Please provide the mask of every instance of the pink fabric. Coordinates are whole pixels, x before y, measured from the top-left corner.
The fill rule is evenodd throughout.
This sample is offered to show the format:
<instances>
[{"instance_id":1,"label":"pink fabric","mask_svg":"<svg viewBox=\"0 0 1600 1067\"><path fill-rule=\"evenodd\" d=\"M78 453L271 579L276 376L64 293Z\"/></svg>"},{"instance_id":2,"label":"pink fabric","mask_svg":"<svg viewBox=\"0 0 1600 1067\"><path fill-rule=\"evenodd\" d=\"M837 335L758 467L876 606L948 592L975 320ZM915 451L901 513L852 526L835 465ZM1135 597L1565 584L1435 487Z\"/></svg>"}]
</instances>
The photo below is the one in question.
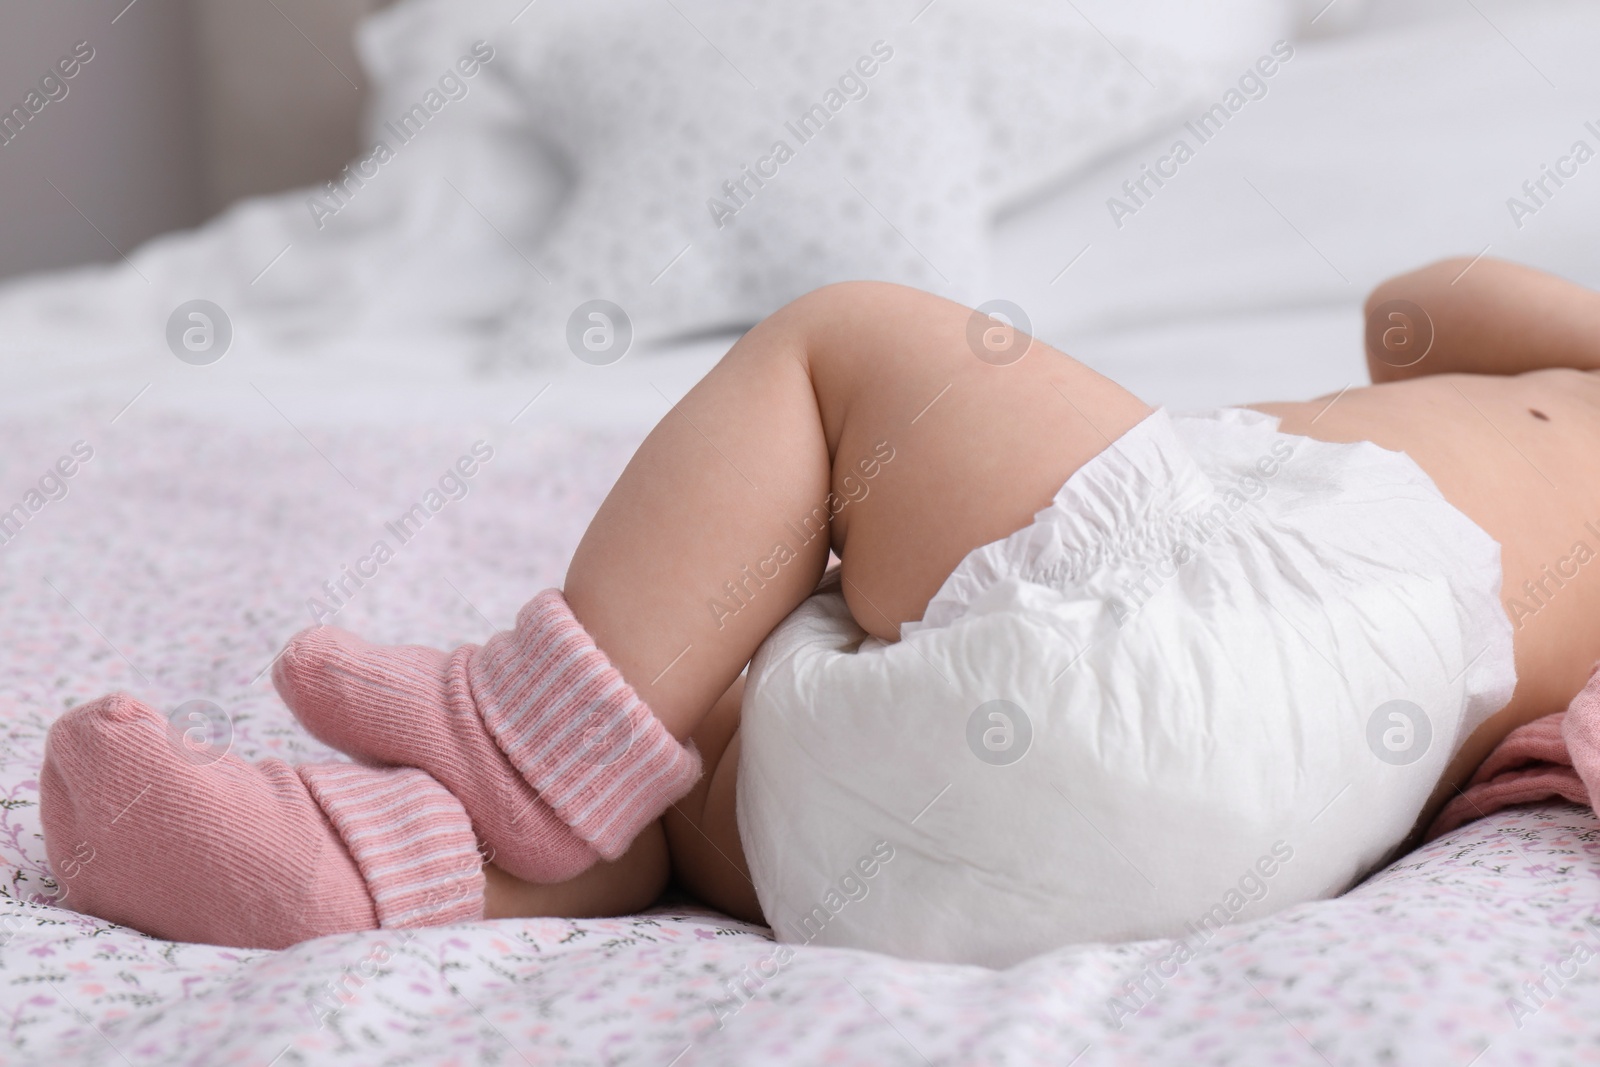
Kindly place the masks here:
<instances>
[{"instance_id":1,"label":"pink fabric","mask_svg":"<svg viewBox=\"0 0 1600 1067\"><path fill-rule=\"evenodd\" d=\"M466 814L442 787L418 770L376 770L345 763L312 764L296 768L273 758L251 765L229 754L198 753L185 747L158 712L120 692L74 708L49 730L40 782L40 803L46 849L70 907L168 939L252 948L283 948L318 936L394 925L436 925L482 917L484 881Z\"/></svg>"},{"instance_id":2,"label":"pink fabric","mask_svg":"<svg viewBox=\"0 0 1600 1067\"><path fill-rule=\"evenodd\" d=\"M595 863L599 855L550 808L497 747L478 710L468 682L468 665L479 649L467 644L447 654L424 646L379 646L332 626L307 629L292 638L274 666L273 679L280 696L311 733L326 744L368 764L418 767L439 781L462 803L496 864L519 878L538 884L567 881Z\"/></svg>"},{"instance_id":3,"label":"pink fabric","mask_svg":"<svg viewBox=\"0 0 1600 1067\"><path fill-rule=\"evenodd\" d=\"M693 786L701 771L698 753L675 740L594 643L557 590L545 590L522 608L514 629L494 635L481 647L465 645L448 654L420 646L377 646L331 626L308 629L293 637L274 669L274 682L285 702L316 738L364 762L425 769L461 800L496 864L528 882L565 882L601 858L612 860L623 854L640 831Z\"/></svg>"},{"instance_id":4,"label":"pink fabric","mask_svg":"<svg viewBox=\"0 0 1600 1067\"><path fill-rule=\"evenodd\" d=\"M702 772L698 752L674 739L585 631L558 590L551 589L533 598L519 613L515 629L495 635L471 661L469 673L473 694L500 748L551 808L604 858L613 860L624 852L637 834L694 785Z\"/></svg>"},{"instance_id":5,"label":"pink fabric","mask_svg":"<svg viewBox=\"0 0 1600 1067\"><path fill-rule=\"evenodd\" d=\"M1565 712L1552 714L1525 724L1507 735L1477 770L1465 788L1448 803L1429 827L1424 840L1431 840L1493 812L1512 805L1558 798L1594 807L1600 795L1600 667L1596 667L1584 689L1572 701Z\"/></svg>"},{"instance_id":6,"label":"pink fabric","mask_svg":"<svg viewBox=\"0 0 1600 1067\"><path fill-rule=\"evenodd\" d=\"M373 903L378 925L384 928L435 926L480 920L484 914L485 879L470 820L458 799L424 771L412 768L377 769L341 762L302 765L296 769L360 870Z\"/></svg>"}]
</instances>

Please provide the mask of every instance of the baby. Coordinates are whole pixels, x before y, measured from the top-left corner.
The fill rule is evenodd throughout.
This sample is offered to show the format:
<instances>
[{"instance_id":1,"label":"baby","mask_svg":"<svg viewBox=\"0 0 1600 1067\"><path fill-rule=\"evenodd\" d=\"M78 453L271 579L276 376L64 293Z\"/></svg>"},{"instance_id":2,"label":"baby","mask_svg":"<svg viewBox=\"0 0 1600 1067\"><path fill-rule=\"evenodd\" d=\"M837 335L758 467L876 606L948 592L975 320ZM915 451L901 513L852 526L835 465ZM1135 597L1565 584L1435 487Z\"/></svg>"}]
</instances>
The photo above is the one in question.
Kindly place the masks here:
<instances>
[{"instance_id":1,"label":"baby","mask_svg":"<svg viewBox=\"0 0 1600 1067\"><path fill-rule=\"evenodd\" d=\"M520 611L514 629L453 651L373 645L330 626L295 635L273 668L277 691L309 731L354 761L301 765L187 759L160 713L121 693L70 710L51 729L40 783L50 861L79 909L169 939L272 949L343 931L520 916L603 917L648 907L671 879L705 903L746 921L764 920L745 848L781 849L785 843L742 841L736 809L744 674L759 646L818 586L833 550L844 603L863 632L891 645L924 621L942 588L978 581L980 549L1037 528L1065 485L1096 486L1113 514L1120 488L1180 525L1191 521L1163 488L1109 480L1117 455L1154 457L1141 470L1188 470L1164 414L1075 360L940 298L882 283L844 283L808 294L753 328L647 437L598 512L573 556L563 590L541 592ZM1600 656L1600 582L1575 569L1555 588L1547 575L1600 510L1600 376L1600 295L1524 267L1483 259L1442 262L1384 282L1369 298L1368 360L1373 383L1312 401L1264 404L1233 414L1255 433L1323 449L1333 467L1358 454L1373 493L1404 483L1413 503L1392 532L1404 567L1455 593L1449 634L1486 634L1484 648L1457 650L1479 718L1425 802L1399 816L1422 827L1510 729L1567 706ZM1065 545L1071 558L1111 558L1139 540L1112 532L1105 544ZM1363 649L1316 651L1289 639L1273 656L1369 656ZM1330 550L1314 565L1340 581L1361 566ZM1135 644L1157 621L1134 618L1115 640ZM836 734L874 709L830 711Z\"/></svg>"}]
</instances>

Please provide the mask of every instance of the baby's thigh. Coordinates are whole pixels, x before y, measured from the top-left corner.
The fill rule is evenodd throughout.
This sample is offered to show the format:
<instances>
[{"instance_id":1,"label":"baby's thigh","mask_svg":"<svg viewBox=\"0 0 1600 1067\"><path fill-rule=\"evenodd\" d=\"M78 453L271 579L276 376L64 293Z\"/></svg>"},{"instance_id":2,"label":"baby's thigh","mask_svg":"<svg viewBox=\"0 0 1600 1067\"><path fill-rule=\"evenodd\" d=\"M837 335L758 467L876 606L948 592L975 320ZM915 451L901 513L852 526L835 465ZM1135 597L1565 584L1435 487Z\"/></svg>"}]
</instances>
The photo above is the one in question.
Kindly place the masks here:
<instances>
[{"instance_id":1,"label":"baby's thigh","mask_svg":"<svg viewBox=\"0 0 1600 1067\"><path fill-rule=\"evenodd\" d=\"M1027 526L1072 473L1151 412L1149 407L1116 383L1036 339L1031 339L957 304L923 293L883 286L867 290L873 309L811 351L813 379L833 453L834 540L841 559L845 598L858 622L871 633L893 641L901 623L921 618L929 600L968 552Z\"/></svg>"},{"instance_id":2,"label":"baby's thigh","mask_svg":"<svg viewBox=\"0 0 1600 1067\"><path fill-rule=\"evenodd\" d=\"M742 920L764 923L739 836L736 814L736 788L740 746L739 715L744 683L742 676L718 701L690 737L702 756L704 774L691 792L667 809L663 817L673 872L680 885L704 903Z\"/></svg>"}]
</instances>

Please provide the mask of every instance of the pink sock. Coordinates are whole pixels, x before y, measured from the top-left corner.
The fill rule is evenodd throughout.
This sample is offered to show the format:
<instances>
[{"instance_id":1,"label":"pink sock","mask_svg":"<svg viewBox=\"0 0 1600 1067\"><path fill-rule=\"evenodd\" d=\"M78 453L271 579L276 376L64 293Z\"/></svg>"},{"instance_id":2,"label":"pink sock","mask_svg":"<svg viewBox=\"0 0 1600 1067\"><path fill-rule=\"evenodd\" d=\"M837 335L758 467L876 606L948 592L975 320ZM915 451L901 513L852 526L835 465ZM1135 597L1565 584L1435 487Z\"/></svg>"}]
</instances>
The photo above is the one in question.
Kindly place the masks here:
<instances>
[{"instance_id":1,"label":"pink sock","mask_svg":"<svg viewBox=\"0 0 1600 1067\"><path fill-rule=\"evenodd\" d=\"M423 772L409 768L382 770L342 762L291 766L273 758L252 766L229 754L208 765L193 763L158 712L120 692L72 709L52 726L39 786L46 850L68 906L166 939L254 948L280 948L323 935L381 927L444 925L483 917L484 879L469 821L459 803Z\"/></svg>"},{"instance_id":2,"label":"pink sock","mask_svg":"<svg viewBox=\"0 0 1600 1067\"><path fill-rule=\"evenodd\" d=\"M494 635L470 664L470 682L481 714L499 747L551 807L607 860L621 855L639 832L693 787L702 772L698 752L675 740L595 644L557 589L540 593L520 610L514 630Z\"/></svg>"},{"instance_id":3,"label":"pink sock","mask_svg":"<svg viewBox=\"0 0 1600 1067\"><path fill-rule=\"evenodd\" d=\"M375 646L332 626L309 629L293 637L274 671L274 682L286 703L317 738L363 761L423 768L462 800L497 865L528 881L553 882L571 878L599 858L616 859L641 831L700 777L699 755L673 738L589 638L558 591L548 590L523 607L514 629L447 654L419 646Z\"/></svg>"},{"instance_id":4,"label":"pink sock","mask_svg":"<svg viewBox=\"0 0 1600 1067\"><path fill-rule=\"evenodd\" d=\"M331 746L359 760L378 765L419 767L436 778L464 803L479 836L492 847L491 860L519 878L538 883L559 883L577 875L597 861L597 853L548 807L505 758L484 728L467 683L467 662L479 649L467 645L448 654L423 646L377 646L338 628L319 627L296 634L276 664L273 677L278 692L310 732Z\"/></svg>"}]
</instances>

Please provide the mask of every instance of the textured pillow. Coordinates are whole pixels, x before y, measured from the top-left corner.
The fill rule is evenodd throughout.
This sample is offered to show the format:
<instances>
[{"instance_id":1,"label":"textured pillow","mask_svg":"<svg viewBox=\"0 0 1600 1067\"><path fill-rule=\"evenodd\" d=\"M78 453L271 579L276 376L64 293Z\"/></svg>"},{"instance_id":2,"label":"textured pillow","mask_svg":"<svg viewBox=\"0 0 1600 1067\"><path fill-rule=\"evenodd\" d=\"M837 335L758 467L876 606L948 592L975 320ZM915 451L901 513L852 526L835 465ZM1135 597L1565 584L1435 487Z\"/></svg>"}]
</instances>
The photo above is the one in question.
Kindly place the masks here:
<instances>
[{"instance_id":1,"label":"textured pillow","mask_svg":"<svg viewBox=\"0 0 1600 1067\"><path fill-rule=\"evenodd\" d=\"M1067 178L1084 163L1143 135L1211 87L1207 64L1226 50L1274 33L1265 23L1288 0L1217 0L1197 16L1180 0L993 0L794 0L536 0L405 0L364 23L359 44L371 78L365 144L394 150L381 167L359 158L338 183L241 205L209 227L205 241L157 243L139 255L165 257L182 284L129 295L161 316L198 286L229 309L243 333L306 346L341 334L429 336L483 365L528 365L568 358L569 321L580 305L598 297L621 304L646 340L750 324L807 290L844 278L889 279L974 302L1000 295L986 291L989 222L996 212ZM429 102L426 133L400 139L392 127ZM470 77L451 73L483 47L494 51Z\"/></svg>"},{"instance_id":2,"label":"textured pillow","mask_svg":"<svg viewBox=\"0 0 1600 1067\"><path fill-rule=\"evenodd\" d=\"M779 3L774 0L609 0L603 3L542 0L495 39L502 70L524 93L533 130L570 172L572 191L531 260L542 276L531 281L501 357L517 363L564 351L573 310L593 298L614 301L629 315L636 337L657 338L753 323L790 299L832 280L871 278L898 282L972 301L985 298L987 228L994 211L1171 116L1204 81L1202 67L1164 48L1125 38L1114 46L1071 6L1025 0L936 0L918 12L908 5L830 0Z\"/></svg>"}]
</instances>

